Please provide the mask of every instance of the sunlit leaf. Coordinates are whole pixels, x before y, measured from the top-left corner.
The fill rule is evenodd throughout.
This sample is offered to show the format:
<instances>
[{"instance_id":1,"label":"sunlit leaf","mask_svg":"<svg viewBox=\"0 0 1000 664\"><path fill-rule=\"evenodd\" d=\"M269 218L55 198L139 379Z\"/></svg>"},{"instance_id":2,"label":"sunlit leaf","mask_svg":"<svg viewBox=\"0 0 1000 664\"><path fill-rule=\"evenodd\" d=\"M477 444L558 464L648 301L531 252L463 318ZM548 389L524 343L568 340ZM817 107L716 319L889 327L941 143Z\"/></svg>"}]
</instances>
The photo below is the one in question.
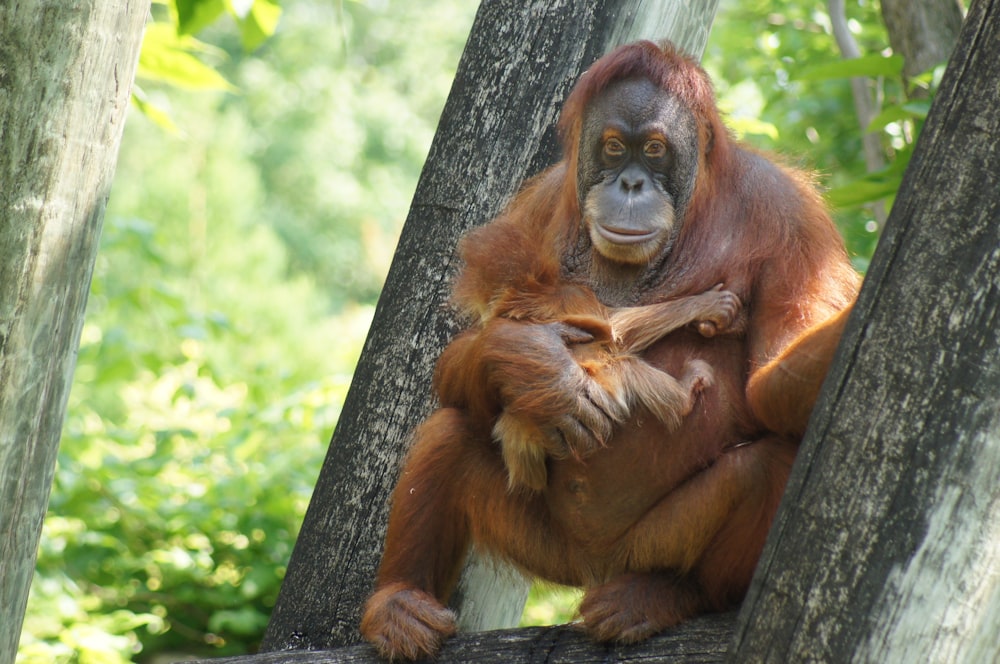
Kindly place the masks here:
<instances>
[{"instance_id":1,"label":"sunlit leaf","mask_svg":"<svg viewBox=\"0 0 1000 664\"><path fill-rule=\"evenodd\" d=\"M235 90L232 86L216 71L195 57L195 52L208 52L210 48L191 37L178 36L169 24L162 23L153 23L147 27L139 62L137 76L170 84L182 88L200 90Z\"/></svg>"},{"instance_id":2,"label":"sunlit leaf","mask_svg":"<svg viewBox=\"0 0 1000 664\"><path fill-rule=\"evenodd\" d=\"M277 27L281 14L281 8L277 3L270 0L226 0L229 11L236 19L240 29L242 43L245 50L250 51L254 50L273 34Z\"/></svg>"},{"instance_id":3,"label":"sunlit leaf","mask_svg":"<svg viewBox=\"0 0 1000 664\"><path fill-rule=\"evenodd\" d=\"M942 62L909 79L909 89L911 92L916 89L921 89L935 91L939 88L941 80L946 69L946 62Z\"/></svg>"},{"instance_id":4,"label":"sunlit leaf","mask_svg":"<svg viewBox=\"0 0 1000 664\"><path fill-rule=\"evenodd\" d=\"M774 124L754 118L739 116L731 116L727 118L727 125L734 131L737 136L742 137L749 135L755 135L766 136L773 140L777 140L779 136L778 129Z\"/></svg>"},{"instance_id":5,"label":"sunlit leaf","mask_svg":"<svg viewBox=\"0 0 1000 664\"><path fill-rule=\"evenodd\" d=\"M235 16L240 19L246 18L255 3L255 0L226 0L226 4L230 12Z\"/></svg>"},{"instance_id":6,"label":"sunlit leaf","mask_svg":"<svg viewBox=\"0 0 1000 664\"><path fill-rule=\"evenodd\" d=\"M179 135L181 133L167 111L161 108L148 100L140 87L136 85L133 88L132 101L138 110L150 120L167 132L174 135Z\"/></svg>"},{"instance_id":7,"label":"sunlit leaf","mask_svg":"<svg viewBox=\"0 0 1000 664\"><path fill-rule=\"evenodd\" d=\"M903 59L900 55L885 56L874 54L857 58L834 61L807 66L800 70L795 78L802 81L814 81L843 78L888 76L893 77L902 75Z\"/></svg>"},{"instance_id":8,"label":"sunlit leaf","mask_svg":"<svg viewBox=\"0 0 1000 664\"><path fill-rule=\"evenodd\" d=\"M177 18L177 34L182 35L194 35L220 17L225 11L226 7L225 0L173 0Z\"/></svg>"}]
</instances>

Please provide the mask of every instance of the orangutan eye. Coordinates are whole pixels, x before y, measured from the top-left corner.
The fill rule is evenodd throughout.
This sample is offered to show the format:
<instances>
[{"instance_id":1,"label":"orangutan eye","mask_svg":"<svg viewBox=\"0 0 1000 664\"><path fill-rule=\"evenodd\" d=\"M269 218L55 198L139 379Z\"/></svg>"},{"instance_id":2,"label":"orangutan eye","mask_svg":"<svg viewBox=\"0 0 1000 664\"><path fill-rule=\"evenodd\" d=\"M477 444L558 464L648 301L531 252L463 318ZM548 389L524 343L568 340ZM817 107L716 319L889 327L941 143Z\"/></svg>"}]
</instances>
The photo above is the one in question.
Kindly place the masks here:
<instances>
[{"instance_id":1,"label":"orangutan eye","mask_svg":"<svg viewBox=\"0 0 1000 664\"><path fill-rule=\"evenodd\" d=\"M604 155L610 159L618 159L625 155L626 149L623 143L619 140L615 138L609 138L604 145Z\"/></svg>"},{"instance_id":2,"label":"orangutan eye","mask_svg":"<svg viewBox=\"0 0 1000 664\"><path fill-rule=\"evenodd\" d=\"M667 154L667 148L664 142L660 140L651 140L646 142L643 148L643 152L646 158L654 160L662 159Z\"/></svg>"}]
</instances>

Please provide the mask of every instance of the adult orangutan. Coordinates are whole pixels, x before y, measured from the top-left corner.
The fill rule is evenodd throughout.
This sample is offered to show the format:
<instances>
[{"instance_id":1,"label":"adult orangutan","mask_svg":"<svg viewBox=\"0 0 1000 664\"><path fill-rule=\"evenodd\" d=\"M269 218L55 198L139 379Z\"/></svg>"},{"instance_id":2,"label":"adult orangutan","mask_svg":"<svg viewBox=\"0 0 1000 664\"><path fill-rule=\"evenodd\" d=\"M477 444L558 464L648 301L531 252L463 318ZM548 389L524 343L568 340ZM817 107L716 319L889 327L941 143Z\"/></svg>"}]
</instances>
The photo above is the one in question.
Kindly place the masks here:
<instances>
[{"instance_id":1,"label":"adult orangutan","mask_svg":"<svg viewBox=\"0 0 1000 664\"><path fill-rule=\"evenodd\" d=\"M511 562L530 575L586 589L579 611L584 629L598 641L635 642L700 612L732 608L746 591L807 421L859 284L840 238L809 178L738 145L722 126L708 78L700 67L668 46L643 41L614 50L584 73L564 106L560 123L564 160L529 182L499 218L471 233L461 244L465 267L455 286L455 303L476 320L444 350L436 368L435 388L441 407L419 427L393 496L384 557L361 623L362 634L390 659L430 656L455 629L455 617L445 606L470 545ZM648 331L657 340L640 354L646 363L670 375L684 377L694 361L710 367L712 378L694 390L694 408L678 421L665 425L640 401L620 413L573 348L594 335L585 329L574 333L574 306L558 294L582 288L613 312L710 293L719 283L743 305L735 320L718 318L721 334L711 334L715 318L698 312L670 332ZM511 430L531 431L544 449L545 481L540 490L508 490L509 471L494 435L503 440ZM545 294L557 315L519 318L501 304L526 290L525 272L550 275Z\"/></svg>"}]
</instances>

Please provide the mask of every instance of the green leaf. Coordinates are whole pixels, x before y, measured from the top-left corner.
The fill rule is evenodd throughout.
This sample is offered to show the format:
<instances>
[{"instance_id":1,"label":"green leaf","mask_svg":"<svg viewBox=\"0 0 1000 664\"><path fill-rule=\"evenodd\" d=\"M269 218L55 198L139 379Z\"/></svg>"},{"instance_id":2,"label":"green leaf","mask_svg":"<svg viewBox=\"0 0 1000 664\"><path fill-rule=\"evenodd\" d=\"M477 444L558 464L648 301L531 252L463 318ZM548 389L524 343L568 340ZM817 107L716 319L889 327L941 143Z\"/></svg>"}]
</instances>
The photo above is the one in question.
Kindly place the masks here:
<instances>
[{"instance_id":1,"label":"green leaf","mask_svg":"<svg viewBox=\"0 0 1000 664\"><path fill-rule=\"evenodd\" d=\"M237 0L226 0L227 8L237 21L241 32L241 40L245 51L253 51L275 32L281 15L281 9L276 2L268 0Z\"/></svg>"},{"instance_id":2,"label":"green leaf","mask_svg":"<svg viewBox=\"0 0 1000 664\"><path fill-rule=\"evenodd\" d=\"M153 23L147 27L139 62L138 76L170 84L182 88L198 90L224 90L231 91L235 89L216 71L196 58L194 52L207 52L211 49L191 37L179 36L167 23Z\"/></svg>"},{"instance_id":3,"label":"green leaf","mask_svg":"<svg viewBox=\"0 0 1000 664\"><path fill-rule=\"evenodd\" d=\"M948 62L945 61L929 68L920 74L914 76L909 79L909 91L919 89L927 90L932 92L938 89Z\"/></svg>"},{"instance_id":4,"label":"green leaf","mask_svg":"<svg viewBox=\"0 0 1000 664\"><path fill-rule=\"evenodd\" d=\"M922 119L926 119L931 106L931 100L914 100L903 105L904 110L910 114L913 117Z\"/></svg>"},{"instance_id":5,"label":"green leaf","mask_svg":"<svg viewBox=\"0 0 1000 664\"><path fill-rule=\"evenodd\" d=\"M182 35L194 35L213 22L225 12L226 5L224 0L173 0L177 18L177 34Z\"/></svg>"},{"instance_id":6,"label":"green leaf","mask_svg":"<svg viewBox=\"0 0 1000 664\"><path fill-rule=\"evenodd\" d=\"M907 112L903 106L899 105L893 105L885 108L876 116L873 118L865 130L866 134L880 131L890 124L912 118L911 114Z\"/></svg>"},{"instance_id":7,"label":"green leaf","mask_svg":"<svg viewBox=\"0 0 1000 664\"><path fill-rule=\"evenodd\" d=\"M823 63L804 67L795 78L802 81L816 81L832 79L863 77L876 77L881 76L896 77L901 75L903 67L903 57L898 55L886 56L875 54L856 58Z\"/></svg>"},{"instance_id":8,"label":"green leaf","mask_svg":"<svg viewBox=\"0 0 1000 664\"><path fill-rule=\"evenodd\" d=\"M173 121L168 112L149 101L140 87L138 85L133 86L132 101L138 110L150 120L164 130L173 135L179 135L181 133Z\"/></svg>"},{"instance_id":9,"label":"green leaf","mask_svg":"<svg viewBox=\"0 0 1000 664\"><path fill-rule=\"evenodd\" d=\"M866 129L866 133L876 132L881 130L892 123L916 118L919 119L925 119L929 111L930 105L930 101L912 101L901 105L893 105L886 107L871 121Z\"/></svg>"},{"instance_id":10,"label":"green leaf","mask_svg":"<svg viewBox=\"0 0 1000 664\"><path fill-rule=\"evenodd\" d=\"M220 610L212 614L208 622L208 629L214 632L232 631L238 634L249 635L258 633L267 623L267 616L248 607L244 607L233 610Z\"/></svg>"},{"instance_id":11,"label":"green leaf","mask_svg":"<svg viewBox=\"0 0 1000 664\"><path fill-rule=\"evenodd\" d=\"M754 118L740 116L735 118L731 116L727 119L727 123L737 136L754 135L766 136L772 140L777 140L779 136L778 128L772 123Z\"/></svg>"},{"instance_id":12,"label":"green leaf","mask_svg":"<svg viewBox=\"0 0 1000 664\"><path fill-rule=\"evenodd\" d=\"M876 177L867 176L854 181L846 185L829 190L826 194L827 201L835 208L842 208L862 205L878 201L897 192L901 181L901 175L880 174Z\"/></svg>"}]
</instances>

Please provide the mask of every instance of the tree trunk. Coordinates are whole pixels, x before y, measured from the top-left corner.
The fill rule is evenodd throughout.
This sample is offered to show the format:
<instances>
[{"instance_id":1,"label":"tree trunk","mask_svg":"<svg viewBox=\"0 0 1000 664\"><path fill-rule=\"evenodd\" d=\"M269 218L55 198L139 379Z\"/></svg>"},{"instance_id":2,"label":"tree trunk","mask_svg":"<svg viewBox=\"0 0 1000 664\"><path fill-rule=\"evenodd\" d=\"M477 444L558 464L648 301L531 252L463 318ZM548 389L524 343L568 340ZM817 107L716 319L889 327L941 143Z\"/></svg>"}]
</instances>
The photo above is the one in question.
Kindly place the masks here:
<instances>
[{"instance_id":1,"label":"tree trunk","mask_svg":"<svg viewBox=\"0 0 1000 664\"><path fill-rule=\"evenodd\" d=\"M880 111L877 95L872 93L876 82L866 77L852 77L850 82L856 115L861 133L862 147L867 172L871 173L881 170L885 165L885 157L879 133L870 131L869 126ZM844 58L849 60L861 57L861 51L849 28L845 10L845 0L828 0L828 11L835 40ZM885 201L877 201L871 205L871 211L880 228L883 227L887 215Z\"/></svg>"},{"instance_id":2,"label":"tree trunk","mask_svg":"<svg viewBox=\"0 0 1000 664\"><path fill-rule=\"evenodd\" d=\"M904 58L904 78L910 79L947 60L957 40L962 24L962 11L958 0L881 0L882 14L893 51Z\"/></svg>"},{"instance_id":3,"label":"tree trunk","mask_svg":"<svg viewBox=\"0 0 1000 664\"><path fill-rule=\"evenodd\" d=\"M336 647L357 642L360 608L370 591L381 553L388 512L388 500L413 426L429 413L431 368L446 342L460 329L446 309L450 281L456 269L455 243L460 234L496 215L526 178L554 162L559 157L554 125L561 102L580 73L611 46L638 38L670 38L687 51L700 56L717 6L717 0L555 0L542 4L510 0L485 0L481 5L404 228L349 395L323 467L264 640L263 650ZM508 571L476 560L464 575L456 598L463 630L510 626L518 621L527 586Z\"/></svg>"},{"instance_id":4,"label":"tree trunk","mask_svg":"<svg viewBox=\"0 0 1000 664\"><path fill-rule=\"evenodd\" d=\"M94 0L83 2L11 1L0 3L0 368L0 663L14 661L53 472L103 214L112 178L145 18L149 11L149 2Z\"/></svg>"},{"instance_id":5,"label":"tree trunk","mask_svg":"<svg viewBox=\"0 0 1000 664\"><path fill-rule=\"evenodd\" d=\"M1000 662L1000 428L1000 223L1000 110L995 95L1000 86L1000 4L995 0L977 0L972 6L908 170L803 446L755 579L741 615L731 662L769 661Z\"/></svg>"}]
</instances>

